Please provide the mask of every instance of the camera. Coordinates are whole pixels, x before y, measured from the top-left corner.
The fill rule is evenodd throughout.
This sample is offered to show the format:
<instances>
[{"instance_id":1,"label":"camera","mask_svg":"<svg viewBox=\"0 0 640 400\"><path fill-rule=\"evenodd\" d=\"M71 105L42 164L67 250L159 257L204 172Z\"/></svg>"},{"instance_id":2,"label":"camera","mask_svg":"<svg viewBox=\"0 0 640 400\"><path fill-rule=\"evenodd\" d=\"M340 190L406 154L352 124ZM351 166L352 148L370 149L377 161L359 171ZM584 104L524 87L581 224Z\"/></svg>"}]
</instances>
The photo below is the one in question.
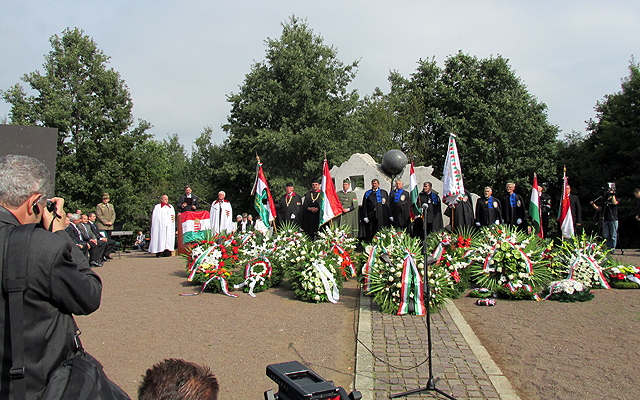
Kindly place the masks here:
<instances>
[{"instance_id":1,"label":"camera","mask_svg":"<svg viewBox=\"0 0 640 400\"><path fill-rule=\"evenodd\" d=\"M354 391L347 395L346 391L343 388L335 386L332 381L328 381L321 377L316 373L297 361L292 361L283 363L267 365L266 375L278 385L278 393L274 394L272 390L264 391L264 400L361 400L363 395L358 391Z\"/></svg>"},{"instance_id":2,"label":"camera","mask_svg":"<svg viewBox=\"0 0 640 400\"><path fill-rule=\"evenodd\" d=\"M56 204L51 201L52 200L47 200L46 205L46 210L47 208L48 212L53 213L56 209Z\"/></svg>"}]
</instances>

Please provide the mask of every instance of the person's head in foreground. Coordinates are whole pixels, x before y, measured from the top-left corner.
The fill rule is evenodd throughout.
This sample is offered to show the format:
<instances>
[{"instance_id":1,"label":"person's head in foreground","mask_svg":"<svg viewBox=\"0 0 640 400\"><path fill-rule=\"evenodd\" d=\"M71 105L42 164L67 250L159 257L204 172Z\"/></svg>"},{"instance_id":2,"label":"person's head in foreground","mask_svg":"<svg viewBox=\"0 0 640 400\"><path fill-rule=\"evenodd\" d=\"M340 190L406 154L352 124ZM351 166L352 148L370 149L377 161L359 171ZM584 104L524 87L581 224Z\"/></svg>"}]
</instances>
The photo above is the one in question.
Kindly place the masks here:
<instances>
[{"instance_id":1,"label":"person's head in foreground","mask_svg":"<svg viewBox=\"0 0 640 400\"><path fill-rule=\"evenodd\" d=\"M147 370L138 389L138 400L216 400L218 395L219 387L217 380L209 368L179 359L166 359Z\"/></svg>"}]
</instances>

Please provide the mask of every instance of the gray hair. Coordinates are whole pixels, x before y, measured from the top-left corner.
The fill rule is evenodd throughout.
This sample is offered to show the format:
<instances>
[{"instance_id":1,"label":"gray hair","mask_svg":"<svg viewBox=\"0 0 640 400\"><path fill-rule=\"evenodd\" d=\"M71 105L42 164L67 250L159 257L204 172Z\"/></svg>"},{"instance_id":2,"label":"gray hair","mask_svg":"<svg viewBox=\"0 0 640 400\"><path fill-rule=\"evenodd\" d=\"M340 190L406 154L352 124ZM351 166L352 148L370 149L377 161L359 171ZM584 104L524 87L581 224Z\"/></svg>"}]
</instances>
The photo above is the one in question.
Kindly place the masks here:
<instances>
[{"instance_id":1,"label":"gray hair","mask_svg":"<svg viewBox=\"0 0 640 400\"><path fill-rule=\"evenodd\" d=\"M69 218L71 223L72 222L73 222L77 220L81 219L81 215L79 214L71 214Z\"/></svg>"},{"instance_id":2,"label":"gray hair","mask_svg":"<svg viewBox=\"0 0 640 400\"><path fill-rule=\"evenodd\" d=\"M50 196L52 189L50 174L45 165L37 159L31 157L19 155L7 155L0 158L0 204L11 207L20 207L28 198L34 194L42 194L41 202L44 202Z\"/></svg>"}]
</instances>

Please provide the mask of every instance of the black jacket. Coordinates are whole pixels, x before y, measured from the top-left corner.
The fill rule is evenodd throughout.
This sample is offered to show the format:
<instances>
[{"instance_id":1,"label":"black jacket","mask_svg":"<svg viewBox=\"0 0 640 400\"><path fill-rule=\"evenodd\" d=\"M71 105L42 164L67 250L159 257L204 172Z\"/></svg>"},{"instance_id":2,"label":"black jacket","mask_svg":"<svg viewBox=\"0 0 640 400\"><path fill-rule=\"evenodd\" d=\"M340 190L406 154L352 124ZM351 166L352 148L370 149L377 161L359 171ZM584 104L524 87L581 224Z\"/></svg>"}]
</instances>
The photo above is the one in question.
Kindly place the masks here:
<instances>
[{"instance_id":1,"label":"black jacket","mask_svg":"<svg viewBox=\"0 0 640 400\"><path fill-rule=\"evenodd\" d=\"M98 309L100 304L102 287L100 278L89 268L86 259L64 231L51 233L41 228L36 228L32 235L29 248L25 253L28 260L27 276L28 288L24 297L24 337L26 380L26 397L31 398L46 385L49 374L64 360L74 353L73 338L76 327L72 314L87 315ZM8 306L4 295L0 299L0 323L4 328L0 330L1 351L0 380L0 398L8 398L11 363ZM19 221L5 207L0 207L0 267L3 263L6 232L5 225L19 225Z\"/></svg>"}]
</instances>

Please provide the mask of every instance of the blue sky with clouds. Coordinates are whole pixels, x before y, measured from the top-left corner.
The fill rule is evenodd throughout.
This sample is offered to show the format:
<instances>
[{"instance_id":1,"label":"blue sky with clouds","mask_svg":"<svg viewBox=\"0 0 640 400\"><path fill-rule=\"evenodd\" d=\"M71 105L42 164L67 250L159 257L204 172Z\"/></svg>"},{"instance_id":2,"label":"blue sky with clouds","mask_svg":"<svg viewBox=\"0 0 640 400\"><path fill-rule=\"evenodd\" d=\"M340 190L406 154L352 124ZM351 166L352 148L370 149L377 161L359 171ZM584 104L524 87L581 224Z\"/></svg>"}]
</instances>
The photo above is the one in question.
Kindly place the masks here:
<instances>
[{"instance_id":1,"label":"blue sky with clouds","mask_svg":"<svg viewBox=\"0 0 640 400\"><path fill-rule=\"evenodd\" d=\"M338 50L338 57L345 62L360 60L357 76L352 85L363 97L379 87L386 93L389 89L387 78L390 70L396 70L405 76L414 73L418 59L435 59L441 67L445 58L460 51L483 58L498 54L505 57L532 94L547 105L549 120L565 133L585 131L585 121L595 116L593 106L605 95L619 91L622 78L628 76L628 65L632 56L640 57L640 4L635 1L522 1L516 0L458 1L377 0L273 1L165 1L161 0L63 1L0 0L0 89L6 89L19 81L23 74L42 68L45 55L51 50L49 38L69 27L82 28L111 59L109 65L119 72L129 87L134 104L134 116L148 121L155 126L151 131L160 140L176 132L188 151L205 126L213 126L215 142L220 142L226 137L220 126L225 122L230 108L225 96L237 91L253 63L264 59L266 38L279 38L282 24L291 14L306 19L310 27ZM0 118L8 115L10 107L0 99Z\"/></svg>"}]
</instances>

